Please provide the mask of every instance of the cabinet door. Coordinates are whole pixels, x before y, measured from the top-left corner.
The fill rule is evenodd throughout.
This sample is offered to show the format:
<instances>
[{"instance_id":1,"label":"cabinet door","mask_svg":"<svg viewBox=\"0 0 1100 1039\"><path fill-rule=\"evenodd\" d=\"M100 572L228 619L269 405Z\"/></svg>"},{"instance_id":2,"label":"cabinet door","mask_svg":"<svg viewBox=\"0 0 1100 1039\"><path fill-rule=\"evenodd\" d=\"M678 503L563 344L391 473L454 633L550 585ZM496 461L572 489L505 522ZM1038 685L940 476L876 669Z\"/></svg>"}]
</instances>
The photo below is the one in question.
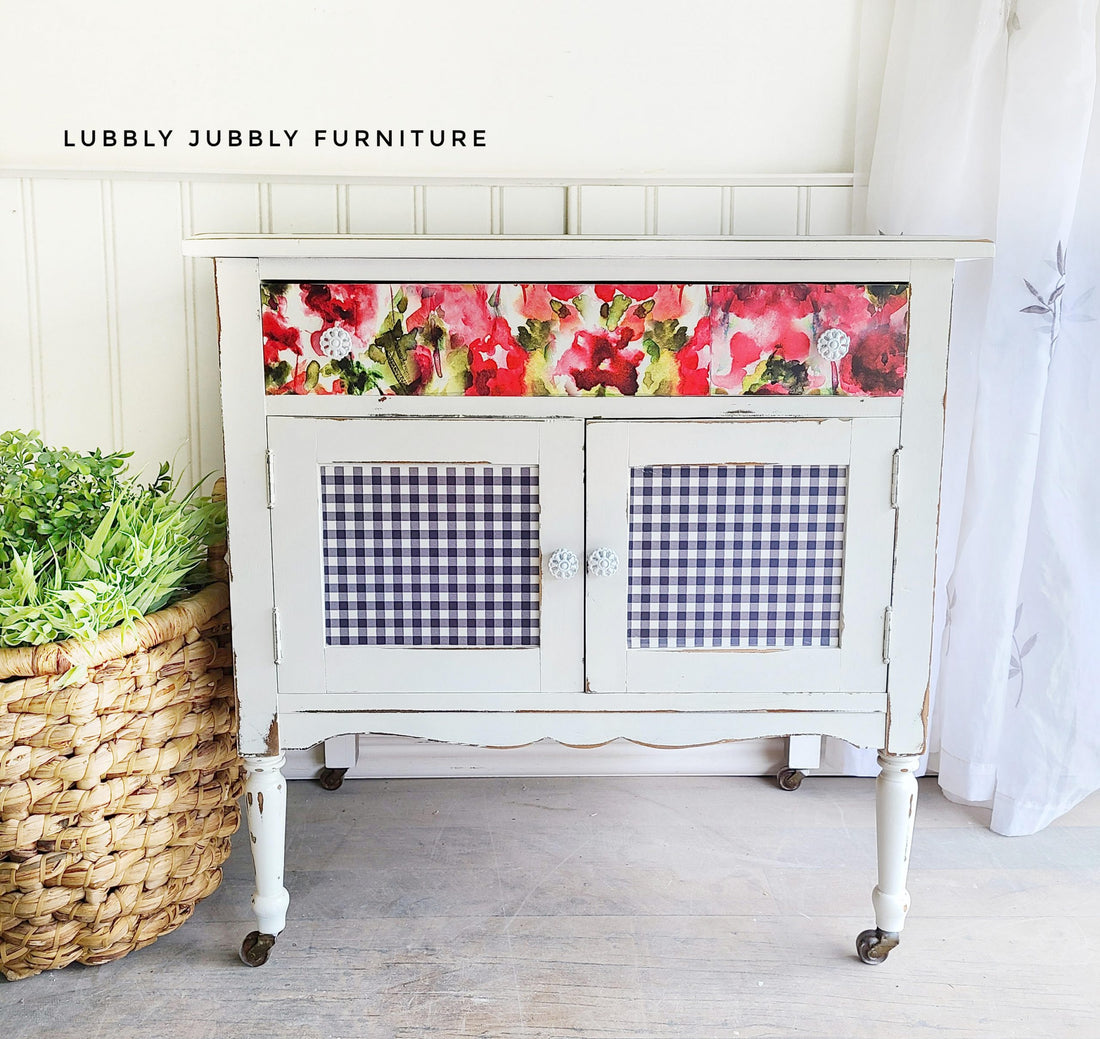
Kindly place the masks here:
<instances>
[{"instance_id":1,"label":"cabinet door","mask_svg":"<svg viewBox=\"0 0 1100 1039\"><path fill-rule=\"evenodd\" d=\"M883 648L885 611L890 602L895 515L891 502L891 467L899 436L896 418L817 421L591 422L587 434L587 550L612 549L620 563L614 574L588 577L586 596L587 681L591 692L885 691L886 677Z\"/></svg>"},{"instance_id":2,"label":"cabinet door","mask_svg":"<svg viewBox=\"0 0 1100 1039\"><path fill-rule=\"evenodd\" d=\"M275 596L280 647L279 693L580 691L583 681L583 580L543 580L542 560L560 546L580 553L583 542L583 423L575 420L505 421L390 419L336 420L269 418L273 491L272 522Z\"/></svg>"}]
</instances>

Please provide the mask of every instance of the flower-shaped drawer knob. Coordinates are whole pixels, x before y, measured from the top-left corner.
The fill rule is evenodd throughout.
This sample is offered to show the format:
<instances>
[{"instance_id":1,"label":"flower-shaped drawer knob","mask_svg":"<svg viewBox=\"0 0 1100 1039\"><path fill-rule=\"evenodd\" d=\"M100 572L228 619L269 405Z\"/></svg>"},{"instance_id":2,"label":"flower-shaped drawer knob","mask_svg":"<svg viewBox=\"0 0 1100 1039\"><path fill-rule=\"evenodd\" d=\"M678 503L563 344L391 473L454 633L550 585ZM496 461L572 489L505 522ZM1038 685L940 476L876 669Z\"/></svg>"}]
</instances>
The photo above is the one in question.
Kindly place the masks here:
<instances>
[{"instance_id":1,"label":"flower-shaped drawer knob","mask_svg":"<svg viewBox=\"0 0 1100 1039\"><path fill-rule=\"evenodd\" d=\"M563 548L559 548L550 555L548 562L548 570L551 576L560 580L567 580L576 576L580 569L578 556L573 551Z\"/></svg>"},{"instance_id":2,"label":"flower-shaped drawer knob","mask_svg":"<svg viewBox=\"0 0 1100 1039\"><path fill-rule=\"evenodd\" d=\"M588 573L595 577L609 577L615 574L619 567L619 559L614 550L606 547L600 547L589 554L587 562Z\"/></svg>"},{"instance_id":3,"label":"flower-shaped drawer knob","mask_svg":"<svg viewBox=\"0 0 1100 1039\"><path fill-rule=\"evenodd\" d=\"M354 350L352 336L347 330L337 327L331 327L321 332L318 342L320 348L323 353L334 360L342 360L354 355Z\"/></svg>"},{"instance_id":4,"label":"flower-shaped drawer knob","mask_svg":"<svg viewBox=\"0 0 1100 1039\"><path fill-rule=\"evenodd\" d=\"M817 350L823 358L831 362L838 362L849 352L851 340L848 334L840 328L834 327L822 331L817 339Z\"/></svg>"}]
</instances>

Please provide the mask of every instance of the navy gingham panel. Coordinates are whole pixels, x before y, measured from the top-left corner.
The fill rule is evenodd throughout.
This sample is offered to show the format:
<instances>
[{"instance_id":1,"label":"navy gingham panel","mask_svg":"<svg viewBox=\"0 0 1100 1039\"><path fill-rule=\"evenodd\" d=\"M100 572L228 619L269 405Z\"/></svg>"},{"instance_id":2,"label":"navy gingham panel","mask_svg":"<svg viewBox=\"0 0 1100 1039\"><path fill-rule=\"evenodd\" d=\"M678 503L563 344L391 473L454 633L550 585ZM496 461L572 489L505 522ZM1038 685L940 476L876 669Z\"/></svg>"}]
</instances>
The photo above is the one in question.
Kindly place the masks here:
<instances>
[{"instance_id":1,"label":"navy gingham panel","mask_svg":"<svg viewBox=\"0 0 1100 1039\"><path fill-rule=\"evenodd\" d=\"M442 647L526 647L539 645L540 570L537 467L438 465L339 464L321 467L322 528L326 640L331 645Z\"/></svg>"},{"instance_id":2,"label":"navy gingham panel","mask_svg":"<svg viewBox=\"0 0 1100 1039\"><path fill-rule=\"evenodd\" d=\"M808 465L676 465L633 467L631 473L628 593L628 648L722 648L839 645L847 467Z\"/></svg>"}]
</instances>

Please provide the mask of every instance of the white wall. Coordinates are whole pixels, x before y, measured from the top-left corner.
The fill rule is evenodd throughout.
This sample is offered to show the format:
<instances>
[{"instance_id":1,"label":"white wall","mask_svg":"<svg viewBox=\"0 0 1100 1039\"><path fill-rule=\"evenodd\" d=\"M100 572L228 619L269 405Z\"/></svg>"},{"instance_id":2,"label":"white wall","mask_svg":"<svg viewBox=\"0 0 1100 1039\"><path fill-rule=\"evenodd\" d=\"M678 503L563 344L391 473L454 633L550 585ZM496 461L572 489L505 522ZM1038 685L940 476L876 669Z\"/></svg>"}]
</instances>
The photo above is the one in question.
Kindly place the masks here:
<instances>
[{"instance_id":1,"label":"white wall","mask_svg":"<svg viewBox=\"0 0 1100 1039\"><path fill-rule=\"evenodd\" d=\"M1 0L7 31L0 47L0 134L5 168L321 174L326 176L603 177L721 177L749 173L850 171L856 134L854 97L860 88L861 35L865 21L891 5L888 0L557 0L547 5L503 0L420 0L409 4L330 0L306 4L267 0L196 0L170 8L133 0L96 4L69 0L33 5ZM485 148L314 148L314 129L387 128L484 129ZM292 147L187 148L189 129L275 130L300 130ZM66 148L63 131L124 130L174 131L166 146Z\"/></svg>"},{"instance_id":2,"label":"white wall","mask_svg":"<svg viewBox=\"0 0 1100 1039\"><path fill-rule=\"evenodd\" d=\"M337 231L413 233L704 233L845 233L850 226L851 174L702 185L501 185L479 184L383 185L288 181L60 178L51 176L0 179L0 281L5 299L0 314L4 378L0 383L0 428L29 427L41 430L48 441L82 447L132 450L141 465L171 458L197 475L221 468L215 313L209 261L184 260L178 246L185 234L206 231Z\"/></svg>"},{"instance_id":3,"label":"white wall","mask_svg":"<svg viewBox=\"0 0 1100 1039\"><path fill-rule=\"evenodd\" d=\"M342 0L303 4L194 1L168 21L159 8L129 0L93 6L70 0L31 6L0 0L0 24L19 27L0 41L0 428L37 428L52 443L133 451L140 466L171 458L192 477L221 470L215 312L209 264L180 256L180 238L202 231L420 233L839 234L851 232L885 54L892 0L687 0L678 4L571 0L546 7L498 0L427 1L405 7ZM64 149L63 129L173 128L181 138L188 128L476 125L488 128L490 146L478 153L396 151L352 156L320 150ZM709 769L681 751L684 771ZM761 751L752 751L747 769L757 770Z\"/></svg>"},{"instance_id":4,"label":"white wall","mask_svg":"<svg viewBox=\"0 0 1100 1039\"><path fill-rule=\"evenodd\" d=\"M89 5L71 0L35 6L0 0L0 69L0 406L0 427L37 427L51 442L132 450L141 464L172 458L194 475L220 468L215 329L209 267L179 256L179 239L199 231L334 231L408 233L595 233L830 234L850 231L864 143L881 76L892 0L687 0L675 4L620 0L567 0L548 6L489 0L424 0L407 6L339 0L312 3L194 0L172 18L138 0ZM204 128L417 125L471 126L492 126L490 145L477 157L408 150L357 156L271 149L65 149L63 130Z\"/></svg>"}]
</instances>

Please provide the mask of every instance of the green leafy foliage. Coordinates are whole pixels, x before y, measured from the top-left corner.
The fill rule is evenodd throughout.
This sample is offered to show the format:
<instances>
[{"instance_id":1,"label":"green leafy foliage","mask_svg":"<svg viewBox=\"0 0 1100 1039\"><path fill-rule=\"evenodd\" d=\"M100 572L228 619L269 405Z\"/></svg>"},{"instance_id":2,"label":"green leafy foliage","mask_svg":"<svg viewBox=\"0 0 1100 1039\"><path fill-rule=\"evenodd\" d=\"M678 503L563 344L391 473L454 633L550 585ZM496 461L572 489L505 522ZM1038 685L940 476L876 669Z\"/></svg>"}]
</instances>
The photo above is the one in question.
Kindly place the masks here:
<instances>
[{"instance_id":1,"label":"green leafy foliage","mask_svg":"<svg viewBox=\"0 0 1100 1039\"><path fill-rule=\"evenodd\" d=\"M407 298L399 291L388 314L380 324L377 336L366 352L373 362L387 365L393 374L397 392L405 394L415 391L415 386L419 381L419 372L413 355L417 342L417 332L405 332L401 315L407 307ZM348 385L348 394L355 392L362 393L362 389L354 390Z\"/></svg>"},{"instance_id":2,"label":"green leafy foliage","mask_svg":"<svg viewBox=\"0 0 1100 1039\"><path fill-rule=\"evenodd\" d=\"M207 545L224 535L224 506L191 492L178 497L167 464L162 465L156 479L145 485L127 475L125 454L80 453L46 447L35 433L0 432L0 646L35 645L71 637L90 638L115 625L129 623L185 595L201 582Z\"/></svg>"},{"instance_id":3,"label":"green leafy foliage","mask_svg":"<svg viewBox=\"0 0 1100 1039\"><path fill-rule=\"evenodd\" d=\"M542 321L529 317L523 325L516 330L516 339L519 345L528 353L545 350L549 347L554 333L552 321Z\"/></svg>"},{"instance_id":4,"label":"green leafy foliage","mask_svg":"<svg viewBox=\"0 0 1100 1039\"><path fill-rule=\"evenodd\" d=\"M261 304L271 310L277 311L280 299L285 295L289 284L285 282L264 282L260 284L261 300Z\"/></svg>"},{"instance_id":5,"label":"green leafy foliage","mask_svg":"<svg viewBox=\"0 0 1100 1039\"><path fill-rule=\"evenodd\" d=\"M281 360L275 363L265 365L265 385L268 389L281 387L290 379L293 373L293 368L288 362Z\"/></svg>"},{"instance_id":6,"label":"green leafy foliage","mask_svg":"<svg viewBox=\"0 0 1100 1039\"><path fill-rule=\"evenodd\" d=\"M616 328L623 316L629 308L631 303L630 298L616 292L610 303L604 303L600 309L601 317L605 326L610 330Z\"/></svg>"},{"instance_id":7,"label":"green leafy foliage","mask_svg":"<svg viewBox=\"0 0 1100 1039\"><path fill-rule=\"evenodd\" d=\"M886 283L874 283L867 286L867 294L876 308L881 308L894 297L908 292L908 284Z\"/></svg>"},{"instance_id":8,"label":"green leafy foliage","mask_svg":"<svg viewBox=\"0 0 1100 1039\"><path fill-rule=\"evenodd\" d=\"M652 351L650 345L655 343L647 336L644 341L645 347L651 358L651 363L647 366L641 382L647 393L655 395L671 395L675 393L678 376L678 370L671 352Z\"/></svg>"},{"instance_id":9,"label":"green leafy foliage","mask_svg":"<svg viewBox=\"0 0 1100 1039\"><path fill-rule=\"evenodd\" d=\"M306 370L305 385L306 390L312 392L316 387L319 381L320 371L320 364L316 361L310 361L307 366Z\"/></svg>"},{"instance_id":10,"label":"green leafy foliage","mask_svg":"<svg viewBox=\"0 0 1100 1039\"><path fill-rule=\"evenodd\" d=\"M649 333L659 352L676 353L686 345L689 337L689 329L673 317L672 319L652 322Z\"/></svg>"},{"instance_id":11,"label":"green leafy foliage","mask_svg":"<svg viewBox=\"0 0 1100 1039\"><path fill-rule=\"evenodd\" d=\"M773 391L777 388L791 395L800 395L806 393L809 382L809 372L806 364L801 361L785 360L776 351L760 361L754 370L746 376L743 382L743 393L748 394Z\"/></svg>"}]
</instances>

